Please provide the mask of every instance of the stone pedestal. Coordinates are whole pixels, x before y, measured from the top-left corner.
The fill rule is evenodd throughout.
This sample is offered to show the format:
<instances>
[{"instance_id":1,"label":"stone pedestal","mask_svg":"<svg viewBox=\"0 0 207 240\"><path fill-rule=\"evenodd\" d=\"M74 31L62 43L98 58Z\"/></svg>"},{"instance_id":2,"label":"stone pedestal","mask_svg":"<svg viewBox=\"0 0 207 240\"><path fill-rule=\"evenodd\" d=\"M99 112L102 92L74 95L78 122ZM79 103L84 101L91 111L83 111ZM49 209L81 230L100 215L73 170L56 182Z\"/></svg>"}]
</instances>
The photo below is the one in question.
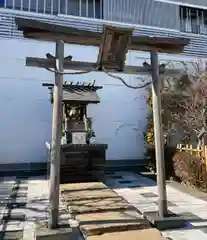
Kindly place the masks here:
<instances>
[{"instance_id":1,"label":"stone pedestal","mask_svg":"<svg viewBox=\"0 0 207 240\"><path fill-rule=\"evenodd\" d=\"M161 218L158 213L159 212L147 212L143 214L149 222L154 225L157 229L161 230L178 229L185 227L186 222L184 218L181 216L174 214L170 212L169 213L167 217Z\"/></svg>"},{"instance_id":2,"label":"stone pedestal","mask_svg":"<svg viewBox=\"0 0 207 240\"><path fill-rule=\"evenodd\" d=\"M49 229L45 227L46 228L40 228L36 230L36 240L66 240L71 239L72 233L72 228L68 225L60 225L58 229Z\"/></svg>"}]
</instances>

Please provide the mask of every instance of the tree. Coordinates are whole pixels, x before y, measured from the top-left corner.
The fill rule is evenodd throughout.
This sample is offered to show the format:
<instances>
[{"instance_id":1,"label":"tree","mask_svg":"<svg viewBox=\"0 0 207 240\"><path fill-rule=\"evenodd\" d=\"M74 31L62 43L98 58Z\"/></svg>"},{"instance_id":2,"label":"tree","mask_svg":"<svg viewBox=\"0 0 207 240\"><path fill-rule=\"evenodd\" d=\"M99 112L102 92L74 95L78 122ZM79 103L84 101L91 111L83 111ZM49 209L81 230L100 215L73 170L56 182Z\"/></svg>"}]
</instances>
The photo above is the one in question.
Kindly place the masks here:
<instances>
[{"instance_id":1,"label":"tree","mask_svg":"<svg viewBox=\"0 0 207 240\"><path fill-rule=\"evenodd\" d=\"M207 130L207 106L206 108L207 100L207 71L200 69L198 64L194 64L190 71L186 67L184 63L184 67L186 68L186 74L179 77L172 77L163 79L162 103L162 116L164 135L170 137L172 133L179 134L180 140L182 142L188 143L189 142L195 142L198 144L203 144L204 142L205 134ZM146 142L149 144L153 144L154 139L153 130L152 112L150 109L148 120L147 132L145 135ZM152 106L151 95L151 89L149 89L149 93L147 102L150 107Z\"/></svg>"},{"instance_id":2,"label":"tree","mask_svg":"<svg viewBox=\"0 0 207 240\"><path fill-rule=\"evenodd\" d=\"M193 75L188 75L188 83L183 90L181 99L178 95L175 102L176 108L177 106L178 111L172 111L172 122L179 124L183 129L185 134L186 140L195 141L199 144L204 144L204 140L207 129L207 76L207 72L200 72Z\"/></svg>"}]
</instances>

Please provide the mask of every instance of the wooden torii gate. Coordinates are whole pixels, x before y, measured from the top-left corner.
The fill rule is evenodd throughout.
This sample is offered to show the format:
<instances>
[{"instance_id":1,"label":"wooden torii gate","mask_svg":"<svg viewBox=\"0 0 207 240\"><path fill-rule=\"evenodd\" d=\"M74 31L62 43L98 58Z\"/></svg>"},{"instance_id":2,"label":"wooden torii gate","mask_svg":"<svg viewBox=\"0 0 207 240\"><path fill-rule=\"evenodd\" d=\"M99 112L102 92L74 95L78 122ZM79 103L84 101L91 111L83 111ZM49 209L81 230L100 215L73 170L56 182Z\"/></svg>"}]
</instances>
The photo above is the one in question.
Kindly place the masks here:
<instances>
[{"instance_id":1,"label":"wooden torii gate","mask_svg":"<svg viewBox=\"0 0 207 240\"><path fill-rule=\"evenodd\" d=\"M26 66L44 68L54 72L55 77L53 111L52 132L51 155L50 180L50 205L49 228L58 228L59 202L59 179L60 157L61 135L62 103L63 79L64 69L77 70L81 70L86 72L95 71L101 71L128 74L139 74L152 75L153 112L156 156L157 172L157 181L159 198L158 207L159 218L150 216L150 220L154 221L158 220L166 222L169 217L167 209L166 187L165 180L164 146L161 116L161 102L160 98L161 86L161 81L159 81L159 75L164 74L168 75L181 73L182 70L176 69L168 69L160 65L158 59L158 52L167 53L178 53L182 52L185 46L189 44L189 40L182 38L163 38L143 36L133 36L133 29L123 28L108 26L103 26L103 33L89 31L33 20L21 18L16 18L15 21L18 29L22 31L25 38L56 42L56 55L46 54L46 58L42 58L26 57ZM72 61L72 56L64 57L64 43L99 47L99 55L96 63L86 62ZM138 51L149 51L151 55L151 65L146 64L142 67L132 66L125 66L125 59L128 49Z\"/></svg>"}]
</instances>

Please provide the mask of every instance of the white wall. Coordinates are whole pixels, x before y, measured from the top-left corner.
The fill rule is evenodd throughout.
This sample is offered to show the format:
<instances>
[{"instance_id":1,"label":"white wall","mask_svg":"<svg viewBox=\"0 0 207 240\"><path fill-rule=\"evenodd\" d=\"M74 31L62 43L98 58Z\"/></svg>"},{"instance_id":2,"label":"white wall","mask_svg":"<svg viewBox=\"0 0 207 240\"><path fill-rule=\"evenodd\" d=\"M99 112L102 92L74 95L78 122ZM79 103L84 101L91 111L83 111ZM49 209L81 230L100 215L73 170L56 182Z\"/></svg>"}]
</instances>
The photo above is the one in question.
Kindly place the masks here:
<instances>
[{"instance_id":1,"label":"white wall","mask_svg":"<svg viewBox=\"0 0 207 240\"><path fill-rule=\"evenodd\" d=\"M55 47L53 43L41 43L36 41L16 40L0 40L1 48L0 57L0 79L1 83L0 94L0 111L1 115L0 126L0 163L23 162L31 162L46 161L45 141L50 140L51 136L51 117L52 109L49 100L49 92L47 88L42 87L42 82L53 82L53 74L43 69L25 67L25 56L44 57L47 52L54 54ZM65 80L83 81L88 82L95 80L97 85L102 85L103 89L98 92L101 99L101 104L89 106L88 114L94 118L94 127L98 141L109 144L107 155L107 159L113 160L120 159L138 159L143 157L144 150L143 133L146 123L147 110L145 96L146 98L146 89L135 90L125 87L119 80L109 77L103 73L90 73L85 75L65 76ZM74 60L89 61L95 62L97 58L98 49L94 47L90 47L67 45L65 48L65 55L72 55ZM149 54L129 52L127 59L127 64L138 65L148 58ZM140 83L140 80L135 76L122 75L127 82L135 85ZM116 130L123 124L129 125L122 128L117 135ZM166 55L162 55L162 59L170 58ZM175 56L170 57L175 58Z\"/></svg>"}]
</instances>

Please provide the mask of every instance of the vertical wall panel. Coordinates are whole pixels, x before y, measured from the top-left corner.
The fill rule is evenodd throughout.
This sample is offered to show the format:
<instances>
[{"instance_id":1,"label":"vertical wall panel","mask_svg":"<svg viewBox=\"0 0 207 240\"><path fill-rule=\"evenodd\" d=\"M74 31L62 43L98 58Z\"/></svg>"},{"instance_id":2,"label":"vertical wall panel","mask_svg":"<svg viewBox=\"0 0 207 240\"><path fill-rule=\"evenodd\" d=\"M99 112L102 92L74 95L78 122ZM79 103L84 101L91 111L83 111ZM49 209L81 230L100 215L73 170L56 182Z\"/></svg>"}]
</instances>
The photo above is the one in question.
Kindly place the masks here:
<instances>
[{"instance_id":1,"label":"vertical wall panel","mask_svg":"<svg viewBox=\"0 0 207 240\"><path fill-rule=\"evenodd\" d=\"M160 27L168 28L173 29L179 29L179 7L178 5L161 2L157 2L153 0L112 0L114 1L108 0L104 0L104 19L112 21L116 21L129 23L136 24Z\"/></svg>"}]
</instances>

